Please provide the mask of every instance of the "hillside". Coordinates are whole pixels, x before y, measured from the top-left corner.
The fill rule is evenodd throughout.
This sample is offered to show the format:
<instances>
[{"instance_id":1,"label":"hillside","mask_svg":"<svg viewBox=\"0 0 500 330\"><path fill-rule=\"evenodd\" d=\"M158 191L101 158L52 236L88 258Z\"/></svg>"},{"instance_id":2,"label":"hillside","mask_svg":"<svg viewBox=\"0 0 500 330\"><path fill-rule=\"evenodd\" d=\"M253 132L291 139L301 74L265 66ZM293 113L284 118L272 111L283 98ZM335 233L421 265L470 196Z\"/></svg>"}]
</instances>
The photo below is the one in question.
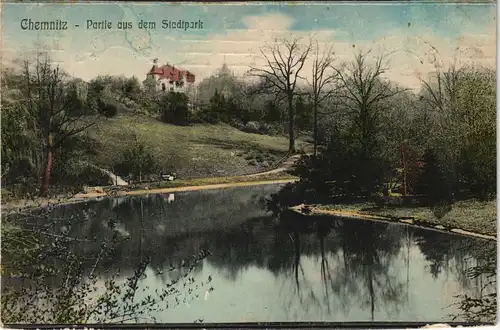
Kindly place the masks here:
<instances>
[{"instance_id":1,"label":"hillside","mask_svg":"<svg viewBox=\"0 0 500 330\"><path fill-rule=\"evenodd\" d=\"M141 141L145 143L149 149L153 150L162 168L171 169L180 177L187 178L201 177L242 175L264 170L283 157L288 149L288 138L246 133L224 124L215 125L199 124L188 126L177 126L163 123L146 115L121 115L114 118L104 120L89 130L90 135L98 142L97 155L92 155L90 161L99 166L113 171L113 166L122 154L134 140L134 134ZM308 148L309 144L299 140L296 144L296 149Z\"/></svg>"}]
</instances>

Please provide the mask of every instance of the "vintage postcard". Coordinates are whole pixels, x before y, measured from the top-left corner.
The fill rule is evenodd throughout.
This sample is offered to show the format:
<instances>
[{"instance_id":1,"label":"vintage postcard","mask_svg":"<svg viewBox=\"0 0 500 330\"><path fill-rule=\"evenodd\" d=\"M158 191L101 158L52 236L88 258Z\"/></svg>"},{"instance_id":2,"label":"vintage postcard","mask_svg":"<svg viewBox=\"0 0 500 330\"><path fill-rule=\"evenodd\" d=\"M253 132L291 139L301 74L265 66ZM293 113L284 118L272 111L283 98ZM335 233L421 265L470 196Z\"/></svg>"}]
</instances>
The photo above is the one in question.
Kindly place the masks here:
<instances>
[{"instance_id":1,"label":"vintage postcard","mask_svg":"<svg viewBox=\"0 0 500 330\"><path fill-rule=\"evenodd\" d=\"M220 323L265 322L269 328L281 322L321 322L352 327L420 327L428 324L475 325L496 323L496 235L496 5L492 2L419 2L189 3L21 2L1 5L1 286L1 322L8 326L27 327L31 324L125 324Z\"/></svg>"}]
</instances>

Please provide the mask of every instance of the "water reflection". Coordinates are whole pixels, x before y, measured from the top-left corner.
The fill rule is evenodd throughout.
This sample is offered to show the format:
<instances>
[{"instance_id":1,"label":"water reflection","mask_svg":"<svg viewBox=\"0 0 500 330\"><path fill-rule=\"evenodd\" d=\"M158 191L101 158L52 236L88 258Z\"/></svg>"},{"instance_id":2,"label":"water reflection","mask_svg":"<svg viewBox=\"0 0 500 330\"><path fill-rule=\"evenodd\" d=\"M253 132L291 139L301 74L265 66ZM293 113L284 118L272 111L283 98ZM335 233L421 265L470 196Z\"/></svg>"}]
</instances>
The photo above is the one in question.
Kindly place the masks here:
<instances>
[{"instance_id":1,"label":"water reflection","mask_svg":"<svg viewBox=\"0 0 500 330\"><path fill-rule=\"evenodd\" d=\"M466 269L476 264L475 251L494 248L494 244L435 232L417 230L404 226L321 217L307 218L284 212L277 220L265 212L265 197L278 190L280 186L257 186L259 187L229 189L104 200L100 202L62 207L50 215L54 225L45 229L57 235L63 229L70 235L79 239L72 248L81 255L89 256L99 253L102 242L116 237L112 253L97 264L90 263L85 266L97 275L102 286L109 273L119 270L122 278L133 272L138 260L148 259L146 274L139 282L136 300L184 276L183 264L203 249L210 252L203 262L195 264L189 276L192 281L209 278L214 289L197 287L186 289L184 295L193 294L193 299L185 300L181 295L174 298L181 301L176 308L154 313L159 322L191 322L200 319L206 322L273 321L446 321L454 311L452 305L457 294L478 292L484 279L480 277L472 281L466 276Z\"/></svg>"}]
</instances>

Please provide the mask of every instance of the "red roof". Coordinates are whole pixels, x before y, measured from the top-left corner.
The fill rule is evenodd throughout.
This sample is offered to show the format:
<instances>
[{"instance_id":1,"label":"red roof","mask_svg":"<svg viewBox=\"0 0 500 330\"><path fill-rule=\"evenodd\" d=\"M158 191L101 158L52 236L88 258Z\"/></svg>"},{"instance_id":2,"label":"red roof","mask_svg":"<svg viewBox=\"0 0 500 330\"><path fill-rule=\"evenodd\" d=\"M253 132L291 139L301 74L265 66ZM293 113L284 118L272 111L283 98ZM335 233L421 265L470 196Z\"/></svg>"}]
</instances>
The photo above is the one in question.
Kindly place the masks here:
<instances>
[{"instance_id":1,"label":"red roof","mask_svg":"<svg viewBox=\"0 0 500 330\"><path fill-rule=\"evenodd\" d=\"M185 75L187 82L193 83L195 80L195 75L186 70L183 70L179 68L175 68L174 66L168 64L160 67L154 65L148 73L147 75L158 75L160 79L167 79L174 82L181 81Z\"/></svg>"}]
</instances>

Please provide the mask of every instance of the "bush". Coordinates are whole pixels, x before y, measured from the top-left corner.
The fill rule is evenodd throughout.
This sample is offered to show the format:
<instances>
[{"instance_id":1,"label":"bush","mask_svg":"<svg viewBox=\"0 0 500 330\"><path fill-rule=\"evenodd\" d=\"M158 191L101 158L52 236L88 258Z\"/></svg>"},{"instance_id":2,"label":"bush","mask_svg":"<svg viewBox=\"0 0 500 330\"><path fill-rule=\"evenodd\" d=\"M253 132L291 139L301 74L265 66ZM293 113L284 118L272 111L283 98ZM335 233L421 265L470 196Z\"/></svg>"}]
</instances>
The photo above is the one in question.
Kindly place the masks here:
<instances>
[{"instance_id":1,"label":"bush","mask_svg":"<svg viewBox=\"0 0 500 330\"><path fill-rule=\"evenodd\" d=\"M232 98L226 99L224 95L220 93L216 90L214 94L210 99L209 104L205 105L202 109L198 114L198 118L204 122L211 124L215 124L219 122L223 122L232 125L236 125L240 122L246 122L248 119L248 111L240 107Z\"/></svg>"},{"instance_id":2,"label":"bush","mask_svg":"<svg viewBox=\"0 0 500 330\"><path fill-rule=\"evenodd\" d=\"M125 96L134 101L138 101L140 97L141 92L142 92L139 80L135 76L125 80L122 89Z\"/></svg>"},{"instance_id":3,"label":"bush","mask_svg":"<svg viewBox=\"0 0 500 330\"><path fill-rule=\"evenodd\" d=\"M241 130L244 132L248 133L257 134L262 134L260 130L261 128L260 124L257 122L249 122L244 126L243 126Z\"/></svg>"},{"instance_id":4,"label":"bush","mask_svg":"<svg viewBox=\"0 0 500 330\"><path fill-rule=\"evenodd\" d=\"M13 197L13 193L7 190L2 188L1 191L1 197L3 202L5 202L10 201Z\"/></svg>"},{"instance_id":5,"label":"bush","mask_svg":"<svg viewBox=\"0 0 500 330\"><path fill-rule=\"evenodd\" d=\"M60 186L72 187L79 190L83 185L94 186L105 186L113 184L112 179L106 173L96 166L82 161L65 161L61 162L55 163L54 170L53 182L57 182Z\"/></svg>"},{"instance_id":6,"label":"bush","mask_svg":"<svg viewBox=\"0 0 500 330\"><path fill-rule=\"evenodd\" d=\"M220 119L219 113L211 111L212 110L208 107L203 107L198 113L196 118L202 122L210 124L215 124L219 123Z\"/></svg>"},{"instance_id":7,"label":"bush","mask_svg":"<svg viewBox=\"0 0 500 330\"><path fill-rule=\"evenodd\" d=\"M91 164L86 164L77 175L79 180L78 181L86 185L93 186L103 186L110 185L114 184L113 180L109 177L110 176L95 166L89 165Z\"/></svg>"},{"instance_id":8,"label":"bush","mask_svg":"<svg viewBox=\"0 0 500 330\"><path fill-rule=\"evenodd\" d=\"M267 211L271 212L275 215L277 215L281 212L289 207L296 205L302 204L306 201L305 196L308 195L307 190L302 181L297 183L290 183L285 185L278 193L272 194L266 201L266 207Z\"/></svg>"},{"instance_id":9,"label":"bush","mask_svg":"<svg viewBox=\"0 0 500 330\"><path fill-rule=\"evenodd\" d=\"M200 116L200 112L193 114L190 116L190 120L189 120L191 124L199 124L206 123L206 121Z\"/></svg>"},{"instance_id":10,"label":"bush","mask_svg":"<svg viewBox=\"0 0 500 330\"><path fill-rule=\"evenodd\" d=\"M141 181L145 176L150 175L156 172L158 165L155 156L146 147L144 143L140 142L136 138L135 144L123 153L119 162L114 167L114 168L118 175L123 176L132 175L135 180Z\"/></svg>"},{"instance_id":11,"label":"bush","mask_svg":"<svg viewBox=\"0 0 500 330\"><path fill-rule=\"evenodd\" d=\"M268 124L264 123L262 123L259 128L259 133L264 135L268 135L272 134L272 126Z\"/></svg>"},{"instance_id":12,"label":"bush","mask_svg":"<svg viewBox=\"0 0 500 330\"><path fill-rule=\"evenodd\" d=\"M116 116L118 112L118 108L116 104L109 102L104 101L100 98L99 97L98 104L99 102L98 108L99 112L103 115L108 118L111 118Z\"/></svg>"},{"instance_id":13,"label":"bush","mask_svg":"<svg viewBox=\"0 0 500 330\"><path fill-rule=\"evenodd\" d=\"M26 183L26 180L28 180L36 178L37 174L36 168L32 160L25 156L20 157L12 159L10 166L6 169L8 170L5 176L2 181L6 183Z\"/></svg>"},{"instance_id":14,"label":"bush","mask_svg":"<svg viewBox=\"0 0 500 330\"><path fill-rule=\"evenodd\" d=\"M436 153L433 149L427 149L424 154L423 158L424 162L424 166L417 179L416 192L420 194L424 194L428 196L431 205L438 204L444 201L452 203L452 186L449 178L441 163L440 162Z\"/></svg>"},{"instance_id":15,"label":"bush","mask_svg":"<svg viewBox=\"0 0 500 330\"><path fill-rule=\"evenodd\" d=\"M282 131L281 125L277 124L272 124L255 121L250 121L245 124L238 123L231 125L234 127L244 132L253 134L266 135L280 135Z\"/></svg>"},{"instance_id":16,"label":"bush","mask_svg":"<svg viewBox=\"0 0 500 330\"><path fill-rule=\"evenodd\" d=\"M340 136L336 138L332 138L328 144L328 149L317 157L311 156L303 155L296 166L294 174L299 176L306 184L308 188L314 189L317 198L324 198L328 199L332 196L341 196L351 198L357 197L370 198L373 194L382 190L389 166L383 159L375 154L369 155L364 154L361 149L356 143L356 141L348 136Z\"/></svg>"},{"instance_id":17,"label":"bush","mask_svg":"<svg viewBox=\"0 0 500 330\"><path fill-rule=\"evenodd\" d=\"M481 143L477 143L470 147L463 149L461 155L461 175L464 186L468 188L473 195L481 200L485 200L494 197L496 190L496 157L494 151L496 142L493 136L490 140L490 145L485 145Z\"/></svg>"},{"instance_id":18,"label":"bush","mask_svg":"<svg viewBox=\"0 0 500 330\"><path fill-rule=\"evenodd\" d=\"M189 122L189 111L188 104L189 98L183 93L173 92L169 92L162 101L163 102L162 121L176 125L187 125Z\"/></svg>"}]
</instances>

